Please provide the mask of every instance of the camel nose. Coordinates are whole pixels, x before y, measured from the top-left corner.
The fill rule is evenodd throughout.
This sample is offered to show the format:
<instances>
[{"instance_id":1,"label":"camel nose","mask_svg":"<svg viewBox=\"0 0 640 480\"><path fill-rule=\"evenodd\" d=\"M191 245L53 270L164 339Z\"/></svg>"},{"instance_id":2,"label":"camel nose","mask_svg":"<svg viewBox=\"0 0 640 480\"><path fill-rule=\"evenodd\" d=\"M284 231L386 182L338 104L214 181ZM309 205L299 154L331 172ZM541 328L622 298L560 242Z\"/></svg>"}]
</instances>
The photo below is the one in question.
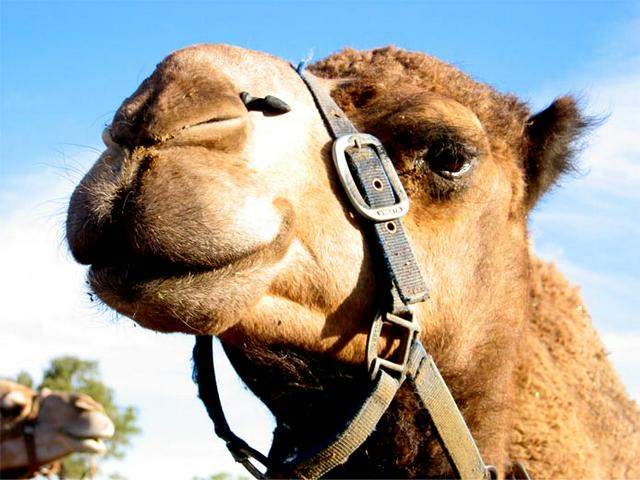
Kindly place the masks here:
<instances>
[{"instance_id":1,"label":"camel nose","mask_svg":"<svg viewBox=\"0 0 640 480\"><path fill-rule=\"evenodd\" d=\"M144 81L132 96L125 101L115 114L111 128L110 136L113 141L123 147L149 146L167 140L186 128L215 120L244 117L247 113L247 109L241 97L241 91L227 75L212 65L208 60L195 56L187 51L175 52L159 64L153 74Z\"/></svg>"},{"instance_id":2,"label":"camel nose","mask_svg":"<svg viewBox=\"0 0 640 480\"><path fill-rule=\"evenodd\" d=\"M125 232L120 223L111 219L100 219L87 209L86 203L78 199L77 189L73 196L69 208L66 225L66 234L69 247L74 259L81 264L90 265L112 263L117 260L121 262L130 256L130 249L126 241Z\"/></svg>"},{"instance_id":3,"label":"camel nose","mask_svg":"<svg viewBox=\"0 0 640 480\"><path fill-rule=\"evenodd\" d=\"M228 76L206 58L188 50L176 52L160 63L150 77L146 78L133 95L125 100L116 113L111 124L102 135L107 149L77 187L70 200L67 218L67 238L71 252L78 263L89 264L119 263L141 254L137 240L143 227L135 221L144 207L139 205L145 172L168 168L153 161L152 156L162 149L191 146L225 152L238 151L244 147L248 133L248 109L241 97L241 91ZM285 111L285 102L264 98L260 104L262 111Z\"/></svg>"}]
</instances>

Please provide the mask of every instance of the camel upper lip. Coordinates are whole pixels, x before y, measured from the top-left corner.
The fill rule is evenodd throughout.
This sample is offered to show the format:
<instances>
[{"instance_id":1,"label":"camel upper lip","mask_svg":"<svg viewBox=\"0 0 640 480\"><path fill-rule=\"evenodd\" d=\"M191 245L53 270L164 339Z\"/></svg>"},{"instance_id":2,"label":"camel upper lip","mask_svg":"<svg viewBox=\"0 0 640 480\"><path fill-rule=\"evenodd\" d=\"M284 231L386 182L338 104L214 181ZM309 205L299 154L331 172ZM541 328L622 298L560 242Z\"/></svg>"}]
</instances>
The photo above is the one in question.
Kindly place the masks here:
<instances>
[{"instance_id":1,"label":"camel upper lip","mask_svg":"<svg viewBox=\"0 0 640 480\"><path fill-rule=\"evenodd\" d=\"M74 426L72 425L62 429L62 432L67 436L73 439L81 441L86 440L93 440L98 442L102 439L111 438L115 432L115 427L111 421L106 415L96 412L91 416L93 419L91 424L83 426Z\"/></svg>"},{"instance_id":2,"label":"camel upper lip","mask_svg":"<svg viewBox=\"0 0 640 480\"><path fill-rule=\"evenodd\" d=\"M186 125L183 129L186 129L204 125L228 122L240 120L244 117L241 116L222 116L218 117L214 116L206 120L200 121L190 125Z\"/></svg>"},{"instance_id":3,"label":"camel upper lip","mask_svg":"<svg viewBox=\"0 0 640 480\"><path fill-rule=\"evenodd\" d=\"M252 254L262 246L249 249L238 256L229 256L217 259L211 258L187 259L189 258L168 258L162 255L144 254L139 255L133 254L124 255L119 258L110 258L105 261L97 261L90 264L91 268L97 270L110 268L116 270L120 270L132 275L157 276L179 276L183 275L216 270L222 268L243 258Z\"/></svg>"}]
</instances>

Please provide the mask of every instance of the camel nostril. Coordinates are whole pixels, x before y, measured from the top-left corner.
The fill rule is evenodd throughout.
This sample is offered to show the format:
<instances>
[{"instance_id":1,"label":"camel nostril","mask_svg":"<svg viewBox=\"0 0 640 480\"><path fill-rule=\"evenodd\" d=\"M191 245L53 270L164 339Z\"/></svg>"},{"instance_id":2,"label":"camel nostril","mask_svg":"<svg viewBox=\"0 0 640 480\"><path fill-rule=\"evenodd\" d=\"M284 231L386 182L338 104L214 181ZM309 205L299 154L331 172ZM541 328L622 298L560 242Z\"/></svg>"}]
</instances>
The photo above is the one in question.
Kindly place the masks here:
<instances>
[{"instance_id":1,"label":"camel nostril","mask_svg":"<svg viewBox=\"0 0 640 480\"><path fill-rule=\"evenodd\" d=\"M88 265L120 262L132 256L133 242L131 238L139 227L135 222L139 212L139 198L145 173L152 168L155 158L154 154L143 148L136 149L131 153L117 145L115 149L108 150L79 184L70 198L66 226L66 236L72 254L79 263ZM112 131L106 131L107 142L112 140Z\"/></svg>"},{"instance_id":2,"label":"camel nostril","mask_svg":"<svg viewBox=\"0 0 640 480\"><path fill-rule=\"evenodd\" d=\"M254 97L248 92L245 91L240 94L241 99L245 105L248 111L260 111L267 115L278 115L290 112L292 108L285 102L277 97L270 95L268 95L263 98L258 98Z\"/></svg>"},{"instance_id":3,"label":"camel nostril","mask_svg":"<svg viewBox=\"0 0 640 480\"><path fill-rule=\"evenodd\" d=\"M75 220L70 214L67 223L67 238L70 251L77 262L85 265L108 264L123 260L131 255L124 231L119 223L105 222L99 223L86 219Z\"/></svg>"},{"instance_id":4,"label":"camel nostril","mask_svg":"<svg viewBox=\"0 0 640 480\"><path fill-rule=\"evenodd\" d=\"M114 142L114 141L111 134L111 127L107 127L103 130L102 135L102 140L106 147L109 148L118 148L118 144Z\"/></svg>"},{"instance_id":5,"label":"camel nostril","mask_svg":"<svg viewBox=\"0 0 640 480\"><path fill-rule=\"evenodd\" d=\"M119 262L131 256L131 243L128 232L130 228L127 218L135 207L133 199L135 196L130 189L116 190L111 194L99 199L88 198L87 190L81 184L72 195L68 211L66 226L66 236L71 253L78 263L89 265ZM103 201L102 212L96 206L97 201Z\"/></svg>"}]
</instances>

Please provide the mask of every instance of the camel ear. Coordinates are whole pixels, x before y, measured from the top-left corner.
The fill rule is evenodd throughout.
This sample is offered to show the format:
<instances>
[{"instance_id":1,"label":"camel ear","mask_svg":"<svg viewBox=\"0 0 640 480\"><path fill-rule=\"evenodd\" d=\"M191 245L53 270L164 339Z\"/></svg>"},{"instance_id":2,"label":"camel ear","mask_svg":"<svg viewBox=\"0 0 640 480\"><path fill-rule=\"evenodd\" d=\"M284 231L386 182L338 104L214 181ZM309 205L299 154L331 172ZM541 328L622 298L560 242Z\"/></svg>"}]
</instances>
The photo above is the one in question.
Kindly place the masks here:
<instances>
[{"instance_id":1,"label":"camel ear","mask_svg":"<svg viewBox=\"0 0 640 480\"><path fill-rule=\"evenodd\" d=\"M562 174L575 170L573 159L577 146L577 142L585 131L589 127L591 122L581 114L575 100L571 97L565 96L556 99L551 105L544 110L530 117L527 123L525 131L526 153L525 165L527 205L529 209L533 207L542 195L554 185Z\"/></svg>"}]
</instances>

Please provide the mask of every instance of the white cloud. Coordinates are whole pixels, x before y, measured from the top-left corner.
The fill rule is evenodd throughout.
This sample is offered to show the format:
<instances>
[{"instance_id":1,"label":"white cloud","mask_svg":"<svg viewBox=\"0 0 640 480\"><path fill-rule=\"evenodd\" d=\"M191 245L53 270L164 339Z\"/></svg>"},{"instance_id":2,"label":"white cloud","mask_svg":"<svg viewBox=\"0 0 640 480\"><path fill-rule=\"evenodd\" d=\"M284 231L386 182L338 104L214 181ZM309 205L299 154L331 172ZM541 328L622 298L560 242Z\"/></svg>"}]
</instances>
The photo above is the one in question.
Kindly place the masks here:
<instances>
[{"instance_id":1,"label":"white cloud","mask_svg":"<svg viewBox=\"0 0 640 480\"><path fill-rule=\"evenodd\" d=\"M640 241L640 134L640 95L640 58L638 54L637 19L620 28L618 37L601 46L601 56L571 78L545 86L534 98L534 104L541 106L559 93L574 92L583 100L588 114L604 118L604 122L593 131L580 158L580 166L585 175L565 180L561 189L544 200L532 216L531 229L535 250L542 259L556 262L571 283L581 286L581 292L605 343L612 353L611 358L632 396L640 400L640 337L637 333L637 318L640 260L636 247Z\"/></svg>"},{"instance_id":2,"label":"white cloud","mask_svg":"<svg viewBox=\"0 0 640 480\"><path fill-rule=\"evenodd\" d=\"M595 112L603 112L609 114L605 123L595 131L588 148L582 157L585 166L590 174L584 180L590 188L617 196L640 200L640 137L640 97L637 93L640 86L640 72L636 71L611 79L607 79L606 83L601 83L594 88L590 103L590 109Z\"/></svg>"},{"instance_id":3,"label":"white cloud","mask_svg":"<svg viewBox=\"0 0 640 480\"><path fill-rule=\"evenodd\" d=\"M605 121L588 137L587 148L581 156L581 166L586 175L576 183L578 188L587 188L595 195L604 193L620 198L640 199L640 134L640 96L637 92L640 87L640 50L638 31L640 20L636 18L619 27L615 35L603 42L598 55L572 77L544 85L533 97L532 102L536 109L544 108L554 97L566 93L572 93L579 99L587 114Z\"/></svg>"},{"instance_id":4,"label":"white cloud","mask_svg":"<svg viewBox=\"0 0 640 480\"><path fill-rule=\"evenodd\" d=\"M610 354L611 360L618 369L628 388L628 392L635 400L640 401L640 354L640 331L636 331L623 333L609 333L604 335L603 338L605 345Z\"/></svg>"}]
</instances>

